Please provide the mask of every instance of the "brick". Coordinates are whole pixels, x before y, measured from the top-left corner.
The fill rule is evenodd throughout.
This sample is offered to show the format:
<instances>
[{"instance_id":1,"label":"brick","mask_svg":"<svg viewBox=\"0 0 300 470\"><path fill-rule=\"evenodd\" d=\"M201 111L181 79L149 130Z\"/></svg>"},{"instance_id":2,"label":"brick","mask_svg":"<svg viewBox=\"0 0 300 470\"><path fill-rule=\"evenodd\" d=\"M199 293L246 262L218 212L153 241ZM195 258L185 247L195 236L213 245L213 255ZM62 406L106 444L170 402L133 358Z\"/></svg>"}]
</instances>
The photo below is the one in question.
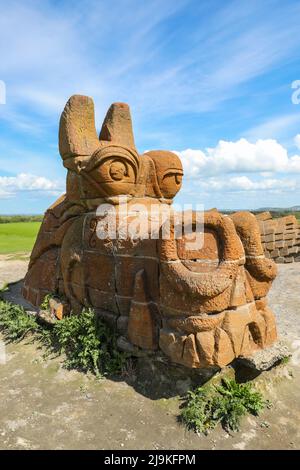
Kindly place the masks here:
<instances>
[{"instance_id":1,"label":"brick","mask_svg":"<svg viewBox=\"0 0 300 470\"><path fill-rule=\"evenodd\" d=\"M54 298L50 298L49 303L50 315L54 316L60 320L64 317L68 315L70 313L70 309L68 303Z\"/></svg>"},{"instance_id":2,"label":"brick","mask_svg":"<svg viewBox=\"0 0 300 470\"><path fill-rule=\"evenodd\" d=\"M270 243L266 243L266 248L271 251L272 250L276 249L275 248L275 242L268 242Z\"/></svg>"},{"instance_id":3,"label":"brick","mask_svg":"<svg viewBox=\"0 0 300 470\"><path fill-rule=\"evenodd\" d=\"M280 251L280 255L284 257L288 255L289 253L288 248L286 247L282 248Z\"/></svg>"},{"instance_id":4,"label":"brick","mask_svg":"<svg viewBox=\"0 0 300 470\"><path fill-rule=\"evenodd\" d=\"M283 248L284 246L284 241L282 240L278 241L275 242L275 247L276 249Z\"/></svg>"},{"instance_id":5,"label":"brick","mask_svg":"<svg viewBox=\"0 0 300 470\"><path fill-rule=\"evenodd\" d=\"M295 216L293 215L290 215L286 216L281 219L286 225L289 225L293 224L297 225L297 220Z\"/></svg>"},{"instance_id":6,"label":"brick","mask_svg":"<svg viewBox=\"0 0 300 470\"><path fill-rule=\"evenodd\" d=\"M286 240L290 240L295 238L295 232L293 231L294 232L287 233L287 232L283 235L283 239Z\"/></svg>"},{"instance_id":7,"label":"brick","mask_svg":"<svg viewBox=\"0 0 300 470\"><path fill-rule=\"evenodd\" d=\"M257 220L261 221L272 220L272 216L270 212L268 211L267 211L257 214L256 215Z\"/></svg>"},{"instance_id":8,"label":"brick","mask_svg":"<svg viewBox=\"0 0 300 470\"><path fill-rule=\"evenodd\" d=\"M283 235L284 231L285 231L285 227L283 226L278 226L275 230L275 236L276 234L279 235Z\"/></svg>"},{"instance_id":9,"label":"brick","mask_svg":"<svg viewBox=\"0 0 300 470\"><path fill-rule=\"evenodd\" d=\"M280 254L279 250L277 249L274 250L270 252L270 256L271 258L275 258L279 256Z\"/></svg>"},{"instance_id":10,"label":"brick","mask_svg":"<svg viewBox=\"0 0 300 470\"><path fill-rule=\"evenodd\" d=\"M264 227L264 233L266 233L271 230L276 228L277 224L277 222L273 220L267 220L269 221L265 221L263 225Z\"/></svg>"},{"instance_id":11,"label":"brick","mask_svg":"<svg viewBox=\"0 0 300 470\"><path fill-rule=\"evenodd\" d=\"M265 236L265 242L267 243L276 241L275 240L275 235L273 232L272 234L266 235Z\"/></svg>"},{"instance_id":12,"label":"brick","mask_svg":"<svg viewBox=\"0 0 300 470\"><path fill-rule=\"evenodd\" d=\"M290 263L294 262L294 257L292 256L287 257L285 259L285 263Z\"/></svg>"},{"instance_id":13,"label":"brick","mask_svg":"<svg viewBox=\"0 0 300 470\"><path fill-rule=\"evenodd\" d=\"M275 234L275 229L273 228L266 228L264 233L265 235L266 236Z\"/></svg>"}]
</instances>

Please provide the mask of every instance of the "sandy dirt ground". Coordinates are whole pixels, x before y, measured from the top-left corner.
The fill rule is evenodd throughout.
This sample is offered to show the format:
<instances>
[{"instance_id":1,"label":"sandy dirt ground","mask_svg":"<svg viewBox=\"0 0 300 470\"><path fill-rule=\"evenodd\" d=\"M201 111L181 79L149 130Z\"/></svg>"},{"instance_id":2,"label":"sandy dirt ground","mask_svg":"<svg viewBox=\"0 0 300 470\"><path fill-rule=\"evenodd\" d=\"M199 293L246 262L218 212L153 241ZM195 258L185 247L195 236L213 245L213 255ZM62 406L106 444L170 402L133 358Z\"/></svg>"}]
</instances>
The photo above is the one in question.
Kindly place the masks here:
<instances>
[{"instance_id":1,"label":"sandy dirt ground","mask_svg":"<svg viewBox=\"0 0 300 470\"><path fill-rule=\"evenodd\" d=\"M154 399L141 391L133 376L128 381L125 376L119 380L99 380L75 371L67 371L62 367L60 358L44 358L43 351L29 340L5 345L6 359L0 366L0 449L193 449L300 449L300 305L299 301L300 263L279 266L279 273L269 296L271 305L277 315L279 333L289 346L293 354L290 362L263 373L255 379L273 405L256 418L252 417L244 419L240 432L229 435L219 427L206 437L187 430L178 421L180 397ZM0 284L21 280L27 268L27 260L8 256L0 256ZM18 296L19 284L12 287L13 295Z\"/></svg>"}]
</instances>

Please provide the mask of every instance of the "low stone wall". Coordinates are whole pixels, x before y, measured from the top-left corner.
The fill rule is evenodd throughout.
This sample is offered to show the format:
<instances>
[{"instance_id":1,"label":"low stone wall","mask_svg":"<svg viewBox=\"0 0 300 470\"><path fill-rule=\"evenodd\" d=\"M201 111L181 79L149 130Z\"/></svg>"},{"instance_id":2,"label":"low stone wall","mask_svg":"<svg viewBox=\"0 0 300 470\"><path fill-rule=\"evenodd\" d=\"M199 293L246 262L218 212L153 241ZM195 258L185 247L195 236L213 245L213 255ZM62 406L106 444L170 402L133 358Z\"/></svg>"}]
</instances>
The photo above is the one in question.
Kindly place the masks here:
<instances>
[{"instance_id":1,"label":"low stone wall","mask_svg":"<svg viewBox=\"0 0 300 470\"><path fill-rule=\"evenodd\" d=\"M256 215L260 226L262 243L266 257L271 258L277 263L288 263L296 261L300 262L300 225L295 216L291 215L273 219L271 214L269 212L265 212Z\"/></svg>"}]
</instances>

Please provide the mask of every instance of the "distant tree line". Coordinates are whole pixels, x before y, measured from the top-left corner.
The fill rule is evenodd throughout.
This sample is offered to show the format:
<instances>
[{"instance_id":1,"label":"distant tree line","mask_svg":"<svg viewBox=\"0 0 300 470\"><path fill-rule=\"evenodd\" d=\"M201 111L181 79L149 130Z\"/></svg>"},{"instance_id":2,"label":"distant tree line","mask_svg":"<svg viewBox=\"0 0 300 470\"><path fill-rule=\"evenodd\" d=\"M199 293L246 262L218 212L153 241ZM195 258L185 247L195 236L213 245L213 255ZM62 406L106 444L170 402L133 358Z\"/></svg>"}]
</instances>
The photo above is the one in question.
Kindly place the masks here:
<instances>
[{"instance_id":1,"label":"distant tree line","mask_svg":"<svg viewBox=\"0 0 300 470\"><path fill-rule=\"evenodd\" d=\"M4 216L0 216L0 224L10 223L25 222L41 222L43 218L43 215L2 215Z\"/></svg>"},{"instance_id":2,"label":"distant tree line","mask_svg":"<svg viewBox=\"0 0 300 470\"><path fill-rule=\"evenodd\" d=\"M300 222L300 211L293 211L288 209L284 209L280 210L276 209L278 210L271 211L273 210L269 210L273 218L278 218L290 215L294 215ZM257 214L264 211L260 210L253 210L249 212L251 212L255 214ZM223 210L225 211L221 211L225 214L231 214L235 211Z\"/></svg>"},{"instance_id":3,"label":"distant tree line","mask_svg":"<svg viewBox=\"0 0 300 470\"><path fill-rule=\"evenodd\" d=\"M42 222L43 218L43 215L5 215L1 216L0 214L0 224L8 223L25 222ZM295 216L300 222L300 211L294 211L282 209L283 210L278 210L274 211L270 210L270 212L273 218L277 218L289 215L295 215ZM223 214L230 214L234 212L234 211L225 210L221 212L225 213ZM250 211L255 214L260 212L262 211L254 211Z\"/></svg>"}]
</instances>

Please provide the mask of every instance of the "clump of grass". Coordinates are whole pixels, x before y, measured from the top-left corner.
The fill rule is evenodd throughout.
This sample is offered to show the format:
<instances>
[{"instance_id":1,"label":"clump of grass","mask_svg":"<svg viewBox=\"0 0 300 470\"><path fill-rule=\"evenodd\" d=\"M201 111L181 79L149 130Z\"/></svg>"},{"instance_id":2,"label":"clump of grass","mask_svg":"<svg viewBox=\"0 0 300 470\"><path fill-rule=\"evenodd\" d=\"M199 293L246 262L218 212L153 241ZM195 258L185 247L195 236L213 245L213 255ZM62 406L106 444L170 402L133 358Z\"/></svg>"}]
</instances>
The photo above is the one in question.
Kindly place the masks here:
<instances>
[{"instance_id":1,"label":"clump of grass","mask_svg":"<svg viewBox=\"0 0 300 470\"><path fill-rule=\"evenodd\" d=\"M182 410L180 418L185 423L187 427L193 429L197 432L207 434L209 430L214 429L219 422L227 432L239 430L241 420L245 415L250 414L257 416L267 404L260 392L256 391L251 383L239 384L233 379L228 379L224 378L221 384L208 387L200 387L195 390L189 392Z\"/></svg>"},{"instance_id":2,"label":"clump of grass","mask_svg":"<svg viewBox=\"0 0 300 470\"><path fill-rule=\"evenodd\" d=\"M291 358L289 357L291 356L285 356L281 359L280 363L283 365L285 365L289 364Z\"/></svg>"},{"instance_id":3,"label":"clump of grass","mask_svg":"<svg viewBox=\"0 0 300 470\"><path fill-rule=\"evenodd\" d=\"M3 332L6 338L10 341L20 340L24 338L27 334L38 332L39 326L36 321L35 317L28 315L24 309L20 306L11 303L6 301L0 300L0 328Z\"/></svg>"},{"instance_id":4,"label":"clump of grass","mask_svg":"<svg viewBox=\"0 0 300 470\"><path fill-rule=\"evenodd\" d=\"M0 288L0 295L3 293L7 292L8 290L9 292L9 287L7 282L5 282Z\"/></svg>"},{"instance_id":5,"label":"clump of grass","mask_svg":"<svg viewBox=\"0 0 300 470\"><path fill-rule=\"evenodd\" d=\"M39 324L34 316L30 315L20 306L4 301L0 301L0 329L8 340L13 341L22 339L29 333L34 333L33 339L40 341L41 344L46 347L49 353L53 352L65 355L64 366L70 369L76 369L86 372L91 372L98 376L122 373L127 359L127 355L118 351L116 342L117 338L115 332L97 316L92 309L85 309L78 315L72 315L57 322L52 326L47 328Z\"/></svg>"}]
</instances>

